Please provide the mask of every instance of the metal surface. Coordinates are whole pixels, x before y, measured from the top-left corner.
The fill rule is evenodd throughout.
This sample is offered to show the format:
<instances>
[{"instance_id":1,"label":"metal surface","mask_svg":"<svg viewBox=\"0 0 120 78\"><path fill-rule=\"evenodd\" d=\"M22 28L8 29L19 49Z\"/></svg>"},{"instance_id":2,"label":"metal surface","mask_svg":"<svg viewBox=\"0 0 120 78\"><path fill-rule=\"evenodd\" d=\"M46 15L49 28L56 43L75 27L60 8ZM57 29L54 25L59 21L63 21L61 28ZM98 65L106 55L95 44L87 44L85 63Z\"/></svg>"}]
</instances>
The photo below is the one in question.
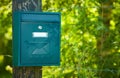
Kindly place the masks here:
<instances>
[{"instance_id":1,"label":"metal surface","mask_svg":"<svg viewBox=\"0 0 120 78\"><path fill-rule=\"evenodd\" d=\"M13 24L14 28L13 29L13 34L14 38L13 41L15 46L14 47L14 66L44 66L55 65L59 65L60 63L60 14L58 13L48 13L28 12L16 12L13 17L14 21L15 20Z\"/></svg>"}]
</instances>

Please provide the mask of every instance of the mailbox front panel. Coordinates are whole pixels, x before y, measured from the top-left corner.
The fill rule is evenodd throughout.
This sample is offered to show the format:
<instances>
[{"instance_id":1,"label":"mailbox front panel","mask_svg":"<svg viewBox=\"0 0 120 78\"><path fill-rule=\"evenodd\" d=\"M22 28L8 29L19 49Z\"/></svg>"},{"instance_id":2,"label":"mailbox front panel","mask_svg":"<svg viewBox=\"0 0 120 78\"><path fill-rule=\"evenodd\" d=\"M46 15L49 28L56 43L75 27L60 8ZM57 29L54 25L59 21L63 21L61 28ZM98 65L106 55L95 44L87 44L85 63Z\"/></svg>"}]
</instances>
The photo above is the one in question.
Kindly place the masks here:
<instances>
[{"instance_id":1,"label":"mailbox front panel","mask_svg":"<svg viewBox=\"0 0 120 78\"><path fill-rule=\"evenodd\" d=\"M61 21L59 13L45 13L27 12L15 12L13 18L13 65L16 66L47 66L56 65L60 65L60 19Z\"/></svg>"},{"instance_id":2,"label":"mailbox front panel","mask_svg":"<svg viewBox=\"0 0 120 78\"><path fill-rule=\"evenodd\" d=\"M31 22L22 22L21 25L21 64L25 65L29 64L38 65L36 64L41 65L59 65L60 57L59 49L60 41L59 43L60 39L60 27L58 23L47 23Z\"/></svg>"}]
</instances>

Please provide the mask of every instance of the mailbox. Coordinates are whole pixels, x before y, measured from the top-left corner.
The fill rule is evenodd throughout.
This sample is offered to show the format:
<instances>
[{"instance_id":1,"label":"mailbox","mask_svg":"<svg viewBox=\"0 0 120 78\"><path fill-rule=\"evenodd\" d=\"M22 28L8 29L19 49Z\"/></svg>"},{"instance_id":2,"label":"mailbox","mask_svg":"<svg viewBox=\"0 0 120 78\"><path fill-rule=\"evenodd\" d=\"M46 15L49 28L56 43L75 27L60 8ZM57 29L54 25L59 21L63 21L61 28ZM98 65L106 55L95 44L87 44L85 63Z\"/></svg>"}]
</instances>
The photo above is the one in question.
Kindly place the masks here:
<instances>
[{"instance_id":1,"label":"mailbox","mask_svg":"<svg viewBox=\"0 0 120 78\"><path fill-rule=\"evenodd\" d=\"M56 13L38 12L14 12L13 15L13 65L16 66L47 66L56 65L60 65L60 26L61 20L60 13Z\"/></svg>"}]
</instances>

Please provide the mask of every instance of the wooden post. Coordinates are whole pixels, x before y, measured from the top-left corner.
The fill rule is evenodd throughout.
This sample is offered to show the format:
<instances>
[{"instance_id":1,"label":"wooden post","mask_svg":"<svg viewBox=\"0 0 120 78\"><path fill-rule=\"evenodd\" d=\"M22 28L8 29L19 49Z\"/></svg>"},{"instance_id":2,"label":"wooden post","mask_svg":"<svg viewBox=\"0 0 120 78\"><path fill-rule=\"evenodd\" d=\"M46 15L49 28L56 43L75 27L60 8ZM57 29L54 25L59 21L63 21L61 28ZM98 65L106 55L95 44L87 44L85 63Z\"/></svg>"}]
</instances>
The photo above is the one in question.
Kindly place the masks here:
<instances>
[{"instance_id":1,"label":"wooden post","mask_svg":"<svg viewBox=\"0 0 120 78\"><path fill-rule=\"evenodd\" d=\"M13 67L13 78L42 78L42 67ZM42 4L42 0L13 0L13 11L28 11L26 12L33 11L42 11L41 8Z\"/></svg>"}]
</instances>

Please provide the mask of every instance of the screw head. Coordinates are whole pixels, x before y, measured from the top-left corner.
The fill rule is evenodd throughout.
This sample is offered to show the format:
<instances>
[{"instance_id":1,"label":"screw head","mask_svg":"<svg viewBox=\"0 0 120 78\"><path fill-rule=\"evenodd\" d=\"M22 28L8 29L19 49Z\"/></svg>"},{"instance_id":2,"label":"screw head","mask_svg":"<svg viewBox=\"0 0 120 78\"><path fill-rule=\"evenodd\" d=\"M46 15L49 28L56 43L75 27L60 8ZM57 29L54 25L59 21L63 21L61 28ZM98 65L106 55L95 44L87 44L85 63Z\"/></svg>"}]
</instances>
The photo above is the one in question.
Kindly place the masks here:
<instances>
[{"instance_id":1,"label":"screw head","mask_svg":"<svg viewBox=\"0 0 120 78\"><path fill-rule=\"evenodd\" d=\"M41 31L42 27L43 26L38 26L38 30L39 28Z\"/></svg>"}]
</instances>

